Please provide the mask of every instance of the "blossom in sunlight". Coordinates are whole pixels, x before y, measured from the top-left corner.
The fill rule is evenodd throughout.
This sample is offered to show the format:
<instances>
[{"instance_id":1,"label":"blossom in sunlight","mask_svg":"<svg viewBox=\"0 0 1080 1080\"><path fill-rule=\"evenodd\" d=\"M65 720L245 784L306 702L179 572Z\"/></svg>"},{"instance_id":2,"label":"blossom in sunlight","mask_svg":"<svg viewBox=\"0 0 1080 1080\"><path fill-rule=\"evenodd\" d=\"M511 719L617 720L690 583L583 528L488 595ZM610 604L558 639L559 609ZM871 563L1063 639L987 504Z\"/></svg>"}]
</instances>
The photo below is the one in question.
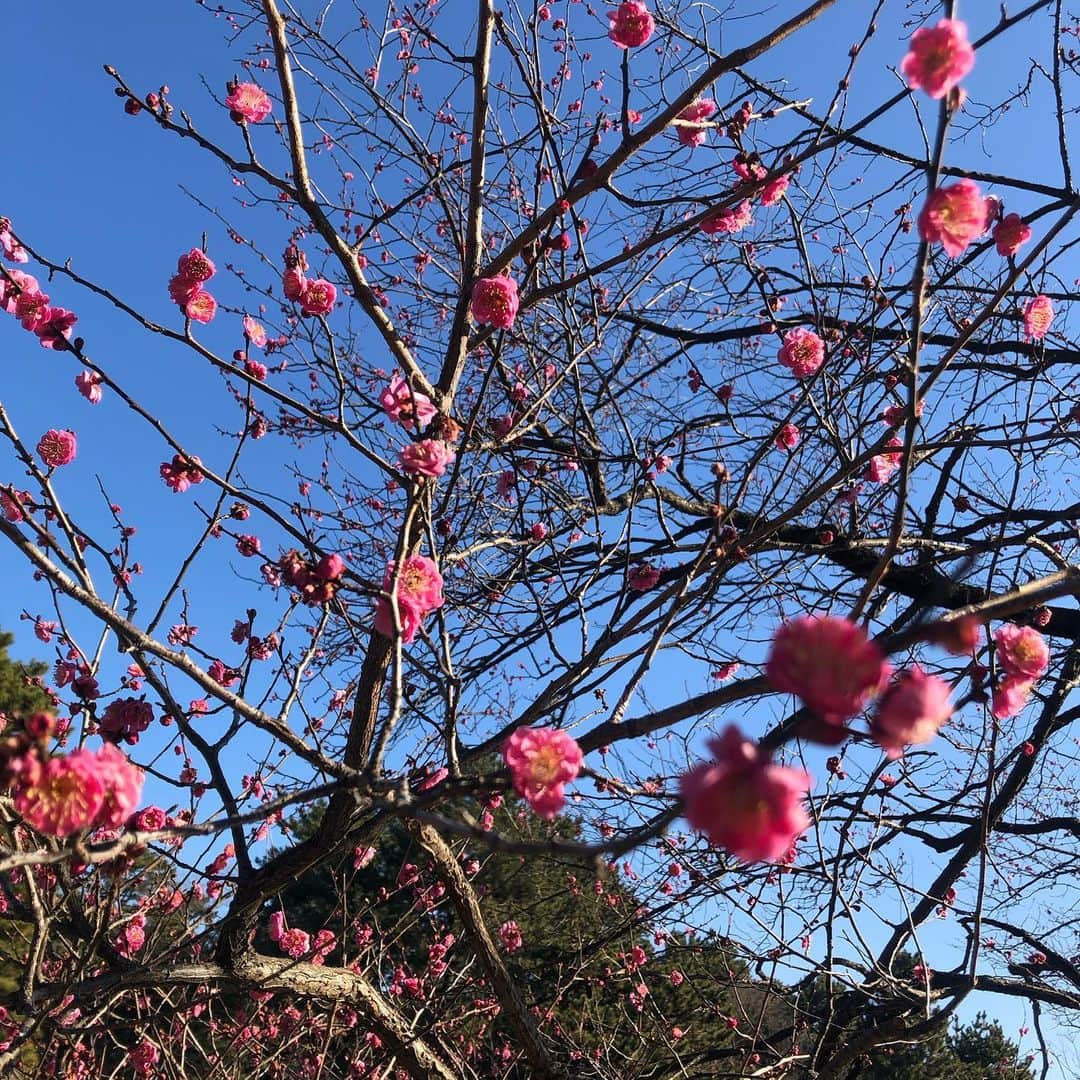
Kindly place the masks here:
<instances>
[{"instance_id":1,"label":"blossom in sunlight","mask_svg":"<svg viewBox=\"0 0 1080 1080\"><path fill-rule=\"evenodd\" d=\"M608 37L618 48L625 49L639 47L647 43L655 31L655 21L645 4L637 0L624 0L619 7L608 12L609 28Z\"/></svg>"},{"instance_id":2,"label":"blossom in sunlight","mask_svg":"<svg viewBox=\"0 0 1080 1080\"><path fill-rule=\"evenodd\" d=\"M442 440L424 439L417 442L410 443L401 450L399 456L399 463L403 472L413 475L434 478L444 475L448 467L453 464L456 457L455 451Z\"/></svg>"},{"instance_id":3,"label":"blossom in sunlight","mask_svg":"<svg viewBox=\"0 0 1080 1080\"><path fill-rule=\"evenodd\" d=\"M102 377L94 371L85 370L75 377L75 384L79 392L92 404L98 404L102 399L103 392L101 387Z\"/></svg>"},{"instance_id":4,"label":"blossom in sunlight","mask_svg":"<svg viewBox=\"0 0 1080 1080\"><path fill-rule=\"evenodd\" d=\"M336 287L330 282L321 278L307 282L299 298L301 307L301 314L305 316L324 316L329 314L333 309L336 298Z\"/></svg>"},{"instance_id":5,"label":"blossom in sunlight","mask_svg":"<svg viewBox=\"0 0 1080 1080\"><path fill-rule=\"evenodd\" d=\"M812 783L806 771L773 763L769 755L743 736L737 727L729 725L720 737L710 740L709 747L714 759L696 765L679 779L686 819L693 828L706 836L710 843L724 849L745 862L776 861L785 857L794 843L810 824L803 800Z\"/></svg>"},{"instance_id":6,"label":"blossom in sunlight","mask_svg":"<svg viewBox=\"0 0 1080 1080\"><path fill-rule=\"evenodd\" d=\"M786 192L790 183L790 175L784 174L766 184L762 189L761 198L762 205L767 207L779 202Z\"/></svg>"},{"instance_id":7,"label":"blossom in sunlight","mask_svg":"<svg viewBox=\"0 0 1080 1080\"><path fill-rule=\"evenodd\" d=\"M702 220L700 228L706 235L731 234L740 231L752 224L752 208L749 200L743 200L738 207L722 209L711 213Z\"/></svg>"},{"instance_id":8,"label":"blossom in sunlight","mask_svg":"<svg viewBox=\"0 0 1080 1080\"><path fill-rule=\"evenodd\" d=\"M941 99L973 69L976 55L968 40L966 24L958 19L940 19L935 27L924 27L916 30L911 40L909 52L902 58L901 69L911 89L923 89L933 99Z\"/></svg>"},{"instance_id":9,"label":"blossom in sunlight","mask_svg":"<svg viewBox=\"0 0 1080 1080\"><path fill-rule=\"evenodd\" d=\"M991 713L994 718L1000 720L1011 718L1021 712L1030 698L1035 680L1016 675L1005 675L995 686L992 694Z\"/></svg>"},{"instance_id":10,"label":"blossom in sunlight","mask_svg":"<svg viewBox=\"0 0 1080 1080\"><path fill-rule=\"evenodd\" d=\"M403 642L410 643L414 640L425 616L444 605L443 580L434 561L423 555L409 556L405 561L395 587L394 582L395 561L388 562L382 586L384 591L389 592L394 588ZM375 630L386 637L393 637L394 629L393 613L390 601L384 597L380 597L377 603L374 625Z\"/></svg>"},{"instance_id":11,"label":"blossom in sunlight","mask_svg":"<svg viewBox=\"0 0 1080 1080\"><path fill-rule=\"evenodd\" d=\"M998 253L1003 256L1014 256L1021 246L1028 242L1032 234L1032 230L1017 213L1010 213L994 227L992 235Z\"/></svg>"},{"instance_id":12,"label":"blossom in sunlight","mask_svg":"<svg viewBox=\"0 0 1080 1080\"><path fill-rule=\"evenodd\" d=\"M1030 340L1038 341L1044 338L1050 329L1054 315L1053 303L1047 295L1041 294L1032 299L1025 305L1023 314L1026 337Z\"/></svg>"},{"instance_id":13,"label":"blossom in sunlight","mask_svg":"<svg viewBox=\"0 0 1080 1080\"><path fill-rule=\"evenodd\" d=\"M272 112L273 103L269 95L256 84L248 82L229 83L229 93L225 100L225 105L229 108L232 119L238 123L260 123Z\"/></svg>"},{"instance_id":14,"label":"blossom in sunlight","mask_svg":"<svg viewBox=\"0 0 1080 1080\"><path fill-rule=\"evenodd\" d=\"M43 462L50 467L60 467L69 464L75 459L77 451L77 438L73 431L62 429L50 429L40 438L36 449Z\"/></svg>"},{"instance_id":15,"label":"blossom in sunlight","mask_svg":"<svg viewBox=\"0 0 1080 1080\"><path fill-rule=\"evenodd\" d=\"M986 202L976 184L968 179L963 179L954 184L937 189L929 195L918 217L918 227L921 238L928 243L941 243L947 255L954 258L962 255L969 245L986 232Z\"/></svg>"},{"instance_id":16,"label":"blossom in sunlight","mask_svg":"<svg viewBox=\"0 0 1080 1080\"><path fill-rule=\"evenodd\" d=\"M425 394L412 390L407 382L398 372L394 372L389 385L380 393L379 401L388 418L411 430L418 421L421 426L425 426L437 415L437 411L429 398Z\"/></svg>"},{"instance_id":17,"label":"blossom in sunlight","mask_svg":"<svg viewBox=\"0 0 1080 1080\"><path fill-rule=\"evenodd\" d=\"M538 816L551 821L558 813L565 803L564 786L578 775L583 763L583 755L576 741L563 730L552 728L519 728L503 744L503 758L510 771L515 790Z\"/></svg>"},{"instance_id":18,"label":"blossom in sunlight","mask_svg":"<svg viewBox=\"0 0 1080 1080\"><path fill-rule=\"evenodd\" d=\"M46 835L62 837L93 827L104 805L106 786L106 778L99 766L96 755L85 749L79 749L68 755L52 757L42 763L35 758L24 759L15 779L13 798L14 808L31 827Z\"/></svg>"},{"instance_id":19,"label":"blossom in sunlight","mask_svg":"<svg viewBox=\"0 0 1080 1080\"><path fill-rule=\"evenodd\" d=\"M676 125L676 134L680 143L684 146L690 148L695 148L701 145L706 141L708 133L708 126L695 122L709 120L717 111L717 106L714 100L706 98L699 98L692 102L678 114L677 120L684 122Z\"/></svg>"},{"instance_id":20,"label":"blossom in sunlight","mask_svg":"<svg viewBox=\"0 0 1080 1080\"><path fill-rule=\"evenodd\" d=\"M66 347L71 335L71 331L78 318L74 313L63 308L52 306L44 314L42 318L34 328L34 332L39 340L40 347L63 351Z\"/></svg>"},{"instance_id":21,"label":"blossom in sunlight","mask_svg":"<svg viewBox=\"0 0 1080 1080\"><path fill-rule=\"evenodd\" d=\"M12 268L5 268L6 276L0 274L0 307L9 314L15 314L18 300L23 293L40 293L39 283L35 277L22 271Z\"/></svg>"},{"instance_id":22,"label":"blossom in sunlight","mask_svg":"<svg viewBox=\"0 0 1080 1080\"><path fill-rule=\"evenodd\" d=\"M1029 680L1042 676L1048 670L1050 655L1046 639L1039 631L1029 626L1023 627L1007 622L994 632L997 662L1006 675Z\"/></svg>"},{"instance_id":23,"label":"blossom in sunlight","mask_svg":"<svg viewBox=\"0 0 1080 1080\"><path fill-rule=\"evenodd\" d=\"M513 326L519 307L519 301L516 281L507 274L502 274L489 278L483 278L476 281L473 286L471 298L471 313L474 320L478 323L488 324L498 329L508 329Z\"/></svg>"},{"instance_id":24,"label":"blossom in sunlight","mask_svg":"<svg viewBox=\"0 0 1080 1080\"><path fill-rule=\"evenodd\" d=\"M194 248L178 257L177 268L177 277L193 284L200 284L212 278L216 272L216 267L205 251L199 248Z\"/></svg>"},{"instance_id":25,"label":"blossom in sunlight","mask_svg":"<svg viewBox=\"0 0 1080 1080\"><path fill-rule=\"evenodd\" d=\"M766 663L766 676L776 690L794 694L827 725L840 725L861 712L868 702L879 693L892 671L877 644L869 638L862 627L843 617L807 615L787 621L776 631Z\"/></svg>"},{"instance_id":26,"label":"blossom in sunlight","mask_svg":"<svg viewBox=\"0 0 1080 1080\"><path fill-rule=\"evenodd\" d=\"M903 441L897 437L892 437L887 441L886 446L894 449L872 456L864 476L869 481L879 483L886 483L901 468Z\"/></svg>"},{"instance_id":27,"label":"blossom in sunlight","mask_svg":"<svg viewBox=\"0 0 1080 1080\"><path fill-rule=\"evenodd\" d=\"M267 336L266 331L262 324L250 316L244 316L242 320L242 327L245 338L254 346L261 349L265 347L267 343Z\"/></svg>"},{"instance_id":28,"label":"blossom in sunlight","mask_svg":"<svg viewBox=\"0 0 1080 1080\"><path fill-rule=\"evenodd\" d=\"M784 336L782 346L778 353L779 362L789 369L797 379L805 379L815 374L821 367L825 359L825 345L823 339L815 332L802 327L798 327L788 331Z\"/></svg>"},{"instance_id":29,"label":"blossom in sunlight","mask_svg":"<svg viewBox=\"0 0 1080 1080\"><path fill-rule=\"evenodd\" d=\"M95 826L109 828L120 828L135 811L140 800L144 779L144 772L131 762L122 751L110 743L106 743L95 754L97 768L104 784L104 791L101 809L94 822Z\"/></svg>"},{"instance_id":30,"label":"blossom in sunlight","mask_svg":"<svg viewBox=\"0 0 1080 1080\"><path fill-rule=\"evenodd\" d=\"M890 759L900 758L906 745L930 742L952 713L949 685L938 676L925 674L919 665L914 664L909 668L901 671L881 696L875 712L870 721L870 732L876 743L884 749Z\"/></svg>"},{"instance_id":31,"label":"blossom in sunlight","mask_svg":"<svg viewBox=\"0 0 1080 1080\"><path fill-rule=\"evenodd\" d=\"M217 303L214 297L208 292L199 288L184 305L185 315L194 322L205 324L209 323L214 318L217 308Z\"/></svg>"},{"instance_id":32,"label":"blossom in sunlight","mask_svg":"<svg viewBox=\"0 0 1080 1080\"><path fill-rule=\"evenodd\" d=\"M16 239L10 230L10 222L5 218L0 218L0 249L7 260L18 263L25 263L29 261L29 256L27 251Z\"/></svg>"}]
</instances>

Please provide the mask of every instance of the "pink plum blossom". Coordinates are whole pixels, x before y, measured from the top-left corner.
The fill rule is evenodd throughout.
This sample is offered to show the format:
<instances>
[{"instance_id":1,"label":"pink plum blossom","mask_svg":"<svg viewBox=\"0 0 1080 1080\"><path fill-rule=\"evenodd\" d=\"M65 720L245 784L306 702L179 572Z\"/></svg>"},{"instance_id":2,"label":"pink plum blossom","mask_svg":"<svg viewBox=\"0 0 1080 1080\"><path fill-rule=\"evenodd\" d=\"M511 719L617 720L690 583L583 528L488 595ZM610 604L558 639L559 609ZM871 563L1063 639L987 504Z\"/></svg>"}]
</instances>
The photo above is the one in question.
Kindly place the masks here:
<instances>
[{"instance_id":1,"label":"pink plum blossom","mask_svg":"<svg viewBox=\"0 0 1080 1080\"><path fill-rule=\"evenodd\" d=\"M655 31L655 21L645 4L637 0L624 0L619 7L608 12L609 28L608 37L618 48L625 49L639 47L647 43Z\"/></svg>"},{"instance_id":2,"label":"pink plum blossom","mask_svg":"<svg viewBox=\"0 0 1080 1080\"><path fill-rule=\"evenodd\" d=\"M843 617L809 615L796 618L782 625L775 634L766 664L766 676L775 689L797 695L806 707L828 725L840 725L863 710L866 705L883 687L891 670L877 644L869 639L863 628Z\"/></svg>"},{"instance_id":3,"label":"pink plum blossom","mask_svg":"<svg viewBox=\"0 0 1080 1080\"><path fill-rule=\"evenodd\" d=\"M297 266L287 267L282 276L283 291L286 298L292 301L300 301L308 285L308 281L302 269Z\"/></svg>"},{"instance_id":4,"label":"pink plum blossom","mask_svg":"<svg viewBox=\"0 0 1080 1080\"><path fill-rule=\"evenodd\" d=\"M802 327L798 327L788 331L784 336L783 345L778 353L779 362L789 368L797 379L805 379L815 374L821 367L825 359L825 345L823 339L813 331Z\"/></svg>"},{"instance_id":5,"label":"pink plum blossom","mask_svg":"<svg viewBox=\"0 0 1080 1080\"><path fill-rule=\"evenodd\" d=\"M242 326L244 335L251 345L261 349L266 347L267 342L267 334L265 328L256 320L250 316L244 316L242 320Z\"/></svg>"},{"instance_id":6,"label":"pink plum blossom","mask_svg":"<svg viewBox=\"0 0 1080 1080\"><path fill-rule=\"evenodd\" d=\"M1026 302L1023 313L1025 332L1027 339L1037 341L1043 339L1049 331L1054 315L1053 303L1047 295L1041 294Z\"/></svg>"},{"instance_id":7,"label":"pink plum blossom","mask_svg":"<svg viewBox=\"0 0 1080 1080\"><path fill-rule=\"evenodd\" d=\"M679 141L684 147L695 148L701 145L706 141L708 134L708 126L695 122L709 120L717 111L717 106L714 100L707 98L698 98L681 111L678 115L677 119L684 122L676 125L676 133Z\"/></svg>"},{"instance_id":8,"label":"pink plum blossom","mask_svg":"<svg viewBox=\"0 0 1080 1080\"><path fill-rule=\"evenodd\" d=\"M0 249L7 260L16 263L26 263L29 259L28 252L17 240L10 230L10 222L6 219L0 218Z\"/></svg>"},{"instance_id":9,"label":"pink plum blossom","mask_svg":"<svg viewBox=\"0 0 1080 1080\"><path fill-rule=\"evenodd\" d=\"M92 404L98 404L102 399L103 392L101 387L102 377L97 373L89 370L85 370L75 377L75 384L79 392Z\"/></svg>"},{"instance_id":10,"label":"pink plum blossom","mask_svg":"<svg viewBox=\"0 0 1080 1080\"><path fill-rule=\"evenodd\" d=\"M98 721L99 732L103 738L117 743L122 741L134 746L139 740L139 735L148 729L153 720L153 710L151 705L144 700L126 697L113 700L105 709Z\"/></svg>"},{"instance_id":11,"label":"pink plum blossom","mask_svg":"<svg viewBox=\"0 0 1080 1080\"><path fill-rule=\"evenodd\" d=\"M185 316L195 322L206 324L212 321L216 313L217 305L215 298L208 292L200 288L188 299L184 307Z\"/></svg>"},{"instance_id":12,"label":"pink plum blossom","mask_svg":"<svg viewBox=\"0 0 1080 1080\"><path fill-rule=\"evenodd\" d=\"M456 457L454 450L443 441L434 439L424 439L417 442L410 443L401 450L399 456L399 463L403 472L413 475L434 478L444 475L448 467L453 464Z\"/></svg>"},{"instance_id":13,"label":"pink plum blossom","mask_svg":"<svg viewBox=\"0 0 1080 1080\"><path fill-rule=\"evenodd\" d=\"M70 338L72 328L78 320L77 316L72 312L60 307L52 306L44 314L42 318L34 328L34 332L39 340L41 347L61 351L67 348L67 343Z\"/></svg>"},{"instance_id":14,"label":"pink plum blossom","mask_svg":"<svg viewBox=\"0 0 1080 1080\"><path fill-rule=\"evenodd\" d=\"M104 805L106 780L100 768L96 755L85 749L79 749L68 755L52 757L42 763L36 761L18 772L13 793L14 808L31 827L46 835L62 837L93 827Z\"/></svg>"},{"instance_id":15,"label":"pink plum blossom","mask_svg":"<svg viewBox=\"0 0 1080 1080\"><path fill-rule=\"evenodd\" d=\"M766 184L762 189L761 198L762 205L767 207L776 204L785 195L790 183L790 178L788 174L783 174Z\"/></svg>"},{"instance_id":16,"label":"pink plum blossom","mask_svg":"<svg viewBox=\"0 0 1080 1080\"><path fill-rule=\"evenodd\" d=\"M66 429L50 429L40 438L36 449L43 462L50 467L60 467L69 464L75 459L77 451L77 439L75 433Z\"/></svg>"},{"instance_id":17,"label":"pink plum blossom","mask_svg":"<svg viewBox=\"0 0 1080 1080\"><path fill-rule=\"evenodd\" d=\"M144 779L143 771L132 763L123 752L111 743L107 743L96 752L97 767L104 782L104 795L101 809L94 823L96 827L119 828L124 824L137 808L141 795Z\"/></svg>"},{"instance_id":18,"label":"pink plum blossom","mask_svg":"<svg viewBox=\"0 0 1080 1080\"><path fill-rule=\"evenodd\" d=\"M711 213L702 220L700 228L706 235L731 234L742 230L752 224L752 208L749 200L743 200L738 207L722 209Z\"/></svg>"},{"instance_id":19,"label":"pink plum blossom","mask_svg":"<svg viewBox=\"0 0 1080 1080\"><path fill-rule=\"evenodd\" d=\"M177 276L178 277L194 284L200 284L212 278L216 272L216 266L203 249L194 248L178 257Z\"/></svg>"},{"instance_id":20,"label":"pink plum blossom","mask_svg":"<svg viewBox=\"0 0 1080 1080\"><path fill-rule=\"evenodd\" d=\"M402 641L410 644L415 638L425 616L444 605L443 580L434 561L424 555L416 554L406 559L396 586L397 607L402 631ZM377 603L374 627L377 632L387 637L393 637L393 614L390 601L384 597L380 597ZM387 565L382 587L385 592L389 592L393 584L395 561L391 560Z\"/></svg>"},{"instance_id":21,"label":"pink plum blossom","mask_svg":"<svg viewBox=\"0 0 1080 1080\"><path fill-rule=\"evenodd\" d=\"M191 485L202 483L205 478L200 466L200 459L192 456L189 460L178 454L169 462L162 463L159 468L160 475L168 487L177 493L184 493Z\"/></svg>"},{"instance_id":22,"label":"pink plum blossom","mask_svg":"<svg viewBox=\"0 0 1080 1080\"><path fill-rule=\"evenodd\" d=\"M471 298L471 311L473 319L478 323L488 324L498 329L508 329L513 326L519 307L519 301L516 281L507 274L501 274L494 277L478 279L473 286Z\"/></svg>"},{"instance_id":23,"label":"pink plum blossom","mask_svg":"<svg viewBox=\"0 0 1080 1080\"><path fill-rule=\"evenodd\" d=\"M438 414L429 397L418 391L412 390L406 381L398 372L394 372L389 384L380 394L379 401L387 416L407 429L412 429L418 421L421 426L425 426Z\"/></svg>"},{"instance_id":24,"label":"pink plum blossom","mask_svg":"<svg viewBox=\"0 0 1080 1080\"><path fill-rule=\"evenodd\" d=\"M875 712L870 721L870 732L876 743L884 749L887 757L894 759L902 756L905 745L929 743L954 711L949 700L950 686L936 675L927 675L917 663L909 668L901 671L881 696Z\"/></svg>"},{"instance_id":25,"label":"pink plum blossom","mask_svg":"<svg viewBox=\"0 0 1080 1080\"><path fill-rule=\"evenodd\" d=\"M1048 671L1050 656L1045 637L1037 630L1029 626L1022 627L1012 623L1005 623L994 632L997 662L1006 675L1027 679L1037 679Z\"/></svg>"},{"instance_id":26,"label":"pink plum blossom","mask_svg":"<svg viewBox=\"0 0 1080 1080\"><path fill-rule=\"evenodd\" d=\"M986 232L986 203L976 183L965 178L949 186L939 188L930 194L918 218L918 227L921 238L928 243L941 243L947 255L954 258L962 255L969 245Z\"/></svg>"},{"instance_id":27,"label":"pink plum blossom","mask_svg":"<svg viewBox=\"0 0 1080 1080\"><path fill-rule=\"evenodd\" d=\"M994 718L1000 720L1008 719L1019 714L1029 701L1034 685L1034 680L1016 675L1005 675L995 686L992 694L991 713Z\"/></svg>"},{"instance_id":28,"label":"pink plum blossom","mask_svg":"<svg viewBox=\"0 0 1080 1080\"><path fill-rule=\"evenodd\" d=\"M534 813L547 820L553 819L565 805L564 786L578 775L583 762L583 755L576 741L563 730L552 728L519 728L504 742L503 755L517 793L528 802Z\"/></svg>"},{"instance_id":29,"label":"pink plum blossom","mask_svg":"<svg viewBox=\"0 0 1080 1080\"><path fill-rule=\"evenodd\" d=\"M301 314L305 316L324 316L329 314L333 309L336 298L336 287L329 281L320 278L308 282L300 297Z\"/></svg>"},{"instance_id":30,"label":"pink plum blossom","mask_svg":"<svg viewBox=\"0 0 1080 1080\"><path fill-rule=\"evenodd\" d=\"M710 739L709 748L714 760L696 765L679 779L686 819L694 829L705 834L711 844L723 848L744 862L776 861L785 857L794 843L810 824L803 800L811 785L810 775L801 770L772 763L770 756L742 734L735 725L729 725L720 738Z\"/></svg>"},{"instance_id":31,"label":"pink plum blossom","mask_svg":"<svg viewBox=\"0 0 1080 1080\"><path fill-rule=\"evenodd\" d=\"M1017 213L1010 213L994 227L992 235L998 254L1005 256L1014 256L1021 246L1029 241L1032 234L1032 230Z\"/></svg>"},{"instance_id":32,"label":"pink plum blossom","mask_svg":"<svg viewBox=\"0 0 1080 1080\"><path fill-rule=\"evenodd\" d=\"M903 441L895 436L887 440L886 446L897 449L875 455L871 458L864 477L869 481L879 483L886 483L901 468Z\"/></svg>"},{"instance_id":33,"label":"pink plum blossom","mask_svg":"<svg viewBox=\"0 0 1080 1080\"><path fill-rule=\"evenodd\" d=\"M911 40L910 50L902 60L901 69L911 89L923 89L933 100L941 99L967 75L974 66L975 53L968 41L966 24L958 19L941 19L934 28L924 27L916 30Z\"/></svg>"},{"instance_id":34,"label":"pink plum blossom","mask_svg":"<svg viewBox=\"0 0 1080 1080\"><path fill-rule=\"evenodd\" d=\"M801 440L801 434L799 429L794 423L788 422L781 427L776 437L775 444L778 449L790 451L796 448Z\"/></svg>"},{"instance_id":35,"label":"pink plum blossom","mask_svg":"<svg viewBox=\"0 0 1080 1080\"><path fill-rule=\"evenodd\" d=\"M225 105L229 108L231 117L238 123L260 123L272 112L272 100L257 84L246 82L229 84L229 93L225 100Z\"/></svg>"},{"instance_id":36,"label":"pink plum blossom","mask_svg":"<svg viewBox=\"0 0 1080 1080\"><path fill-rule=\"evenodd\" d=\"M31 275L13 268L5 268L6 277L0 273L0 307L9 314L15 314L18 298L23 293L40 293L39 282Z\"/></svg>"}]
</instances>

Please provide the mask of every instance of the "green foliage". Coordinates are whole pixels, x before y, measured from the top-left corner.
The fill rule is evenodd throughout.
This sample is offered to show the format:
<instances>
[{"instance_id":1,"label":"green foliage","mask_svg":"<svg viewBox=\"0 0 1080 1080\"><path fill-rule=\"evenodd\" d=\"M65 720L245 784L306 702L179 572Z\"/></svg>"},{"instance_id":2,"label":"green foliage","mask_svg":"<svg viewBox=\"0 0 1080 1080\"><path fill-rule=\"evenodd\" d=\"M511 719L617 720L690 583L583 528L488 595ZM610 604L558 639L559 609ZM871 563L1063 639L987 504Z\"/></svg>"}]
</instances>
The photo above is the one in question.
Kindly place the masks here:
<instances>
[{"instance_id":1,"label":"green foliage","mask_svg":"<svg viewBox=\"0 0 1080 1080\"><path fill-rule=\"evenodd\" d=\"M51 708L51 702L47 694L37 685L29 684L30 680L40 677L48 671L48 665L41 661L19 662L10 658L7 653L14 640L14 635L6 631L0 631L0 714L19 715Z\"/></svg>"}]
</instances>

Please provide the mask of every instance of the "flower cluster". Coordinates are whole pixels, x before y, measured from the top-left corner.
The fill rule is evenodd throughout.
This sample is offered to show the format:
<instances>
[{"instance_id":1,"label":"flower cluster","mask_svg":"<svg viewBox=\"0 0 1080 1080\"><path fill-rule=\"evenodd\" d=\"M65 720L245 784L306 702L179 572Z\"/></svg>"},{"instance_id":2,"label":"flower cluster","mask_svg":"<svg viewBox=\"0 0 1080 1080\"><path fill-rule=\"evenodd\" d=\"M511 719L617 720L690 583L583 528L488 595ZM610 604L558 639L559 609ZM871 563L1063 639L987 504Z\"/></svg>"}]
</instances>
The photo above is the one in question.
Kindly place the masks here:
<instances>
[{"instance_id":1,"label":"flower cluster","mask_svg":"<svg viewBox=\"0 0 1080 1080\"><path fill-rule=\"evenodd\" d=\"M1025 706L1036 682L1048 670L1050 655L1046 640L1037 629L1007 623L994 632L994 639L997 662L1002 674L993 691L991 710L994 717L1000 720L1017 715Z\"/></svg>"},{"instance_id":2,"label":"flower cluster","mask_svg":"<svg viewBox=\"0 0 1080 1080\"><path fill-rule=\"evenodd\" d=\"M398 621L403 643L413 642L427 614L444 606L443 579L434 561L424 555L416 554L405 559L400 573L396 573L396 561L388 561L382 585L383 591L395 597ZM394 638L394 611L390 599L384 595L377 602L374 625L376 631L386 637Z\"/></svg>"},{"instance_id":3,"label":"flower cluster","mask_svg":"<svg viewBox=\"0 0 1080 1080\"><path fill-rule=\"evenodd\" d=\"M73 325L77 322L77 316L65 309L51 305L49 296L41 290L37 278L17 269L5 267L0 269L0 309L15 316L24 328L37 336L42 347L61 351L66 349ZM9 232L10 225L6 218L0 218L0 241L5 257L14 262L26 262L29 256Z\"/></svg>"},{"instance_id":4,"label":"flower cluster","mask_svg":"<svg viewBox=\"0 0 1080 1080\"><path fill-rule=\"evenodd\" d=\"M510 772L515 791L527 801L533 812L544 819L551 820L559 813L565 802L564 788L566 784L576 778L583 764L583 754L575 740L563 730L552 728L518 728L503 744L503 758Z\"/></svg>"},{"instance_id":5,"label":"flower cluster","mask_svg":"<svg viewBox=\"0 0 1080 1080\"><path fill-rule=\"evenodd\" d=\"M314 563L303 557L296 549L291 549L282 556L277 564L286 583L299 591L302 602L310 606L314 606L329 603L336 593L345 568L344 560L337 554L325 555Z\"/></svg>"},{"instance_id":6,"label":"flower cluster","mask_svg":"<svg viewBox=\"0 0 1080 1080\"><path fill-rule=\"evenodd\" d=\"M286 268L283 274L283 288L286 298L300 304L301 315L309 317L326 316L332 312L337 296L336 287L326 279L318 278L310 280L306 277L307 259L295 245L290 245L284 256Z\"/></svg>"},{"instance_id":7,"label":"flower cluster","mask_svg":"<svg viewBox=\"0 0 1080 1080\"><path fill-rule=\"evenodd\" d=\"M149 727L153 720L153 711L151 705L144 700L126 697L116 699L108 704L98 722L99 732L103 738L114 743L125 742L132 746L139 741L139 735Z\"/></svg>"},{"instance_id":8,"label":"flower cluster","mask_svg":"<svg viewBox=\"0 0 1080 1080\"><path fill-rule=\"evenodd\" d=\"M188 457L176 454L171 462L163 462L158 469L162 479L169 488L176 493L184 493L191 485L201 483L205 477L200 467L201 463L199 458L194 456Z\"/></svg>"},{"instance_id":9,"label":"flower cluster","mask_svg":"<svg viewBox=\"0 0 1080 1080\"><path fill-rule=\"evenodd\" d=\"M209 323L216 313L217 305L215 298L202 287L217 272L214 264L203 249L194 248L178 258L177 273L169 280L168 289L170 297L184 312L187 318L203 324Z\"/></svg>"}]
</instances>

